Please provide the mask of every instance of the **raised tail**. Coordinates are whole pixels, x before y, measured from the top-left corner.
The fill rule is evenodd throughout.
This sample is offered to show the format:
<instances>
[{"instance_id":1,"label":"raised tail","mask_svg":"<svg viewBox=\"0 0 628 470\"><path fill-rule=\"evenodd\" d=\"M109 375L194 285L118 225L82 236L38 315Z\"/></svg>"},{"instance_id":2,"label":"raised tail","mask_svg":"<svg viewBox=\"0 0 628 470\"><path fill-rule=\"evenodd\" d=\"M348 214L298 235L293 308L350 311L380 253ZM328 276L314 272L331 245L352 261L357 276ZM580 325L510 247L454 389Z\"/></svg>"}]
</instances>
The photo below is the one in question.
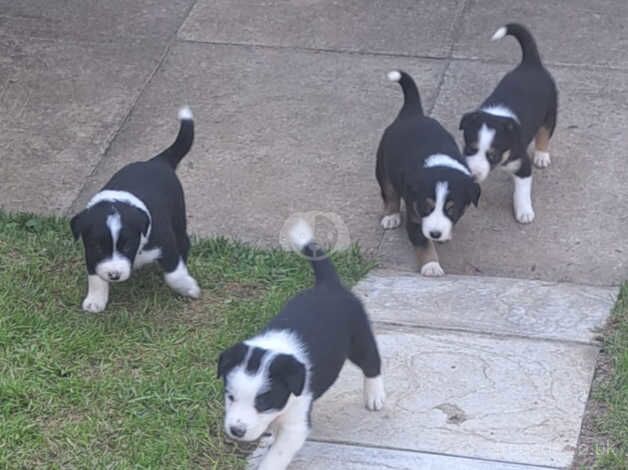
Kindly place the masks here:
<instances>
[{"instance_id":1,"label":"raised tail","mask_svg":"<svg viewBox=\"0 0 628 470\"><path fill-rule=\"evenodd\" d=\"M516 23L510 23L498 29L491 38L493 40L498 40L508 35L515 37L519 43L522 50L522 63L527 64L541 64L541 61L536 42L529 30L523 25Z\"/></svg>"},{"instance_id":2,"label":"raised tail","mask_svg":"<svg viewBox=\"0 0 628 470\"><path fill-rule=\"evenodd\" d=\"M194 138L194 125L193 116L191 110L187 105L179 110L178 115L180 122L180 126L178 134L173 144L155 157L153 160L163 160L174 169L176 169L179 163L189 151L192 145Z\"/></svg>"},{"instance_id":3,"label":"raised tail","mask_svg":"<svg viewBox=\"0 0 628 470\"><path fill-rule=\"evenodd\" d=\"M341 283L335 268L330 259L320 247L316 244L312 228L304 220L300 219L291 229L289 235L292 243L303 255L309 259L314 272L316 284L323 282Z\"/></svg>"},{"instance_id":4,"label":"raised tail","mask_svg":"<svg viewBox=\"0 0 628 470\"><path fill-rule=\"evenodd\" d=\"M414 81L410 75L405 72L397 70L393 70L387 74L389 80L400 83L404 96L404 103L400 111L399 115L423 115L423 110L418 89Z\"/></svg>"}]
</instances>

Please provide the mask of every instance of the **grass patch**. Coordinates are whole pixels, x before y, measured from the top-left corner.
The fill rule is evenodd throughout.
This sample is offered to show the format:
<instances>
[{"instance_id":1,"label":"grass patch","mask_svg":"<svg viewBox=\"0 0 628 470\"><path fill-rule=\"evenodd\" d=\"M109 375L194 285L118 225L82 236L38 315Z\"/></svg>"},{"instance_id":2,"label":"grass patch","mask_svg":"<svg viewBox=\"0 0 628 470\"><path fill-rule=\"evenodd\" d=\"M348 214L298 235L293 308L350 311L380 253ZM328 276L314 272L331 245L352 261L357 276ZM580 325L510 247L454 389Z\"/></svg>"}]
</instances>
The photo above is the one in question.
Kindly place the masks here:
<instances>
[{"instance_id":1,"label":"grass patch","mask_svg":"<svg viewBox=\"0 0 628 470\"><path fill-rule=\"evenodd\" d=\"M188 266L203 290L202 299L192 302L174 295L164 283L159 270L150 268L137 272L130 281L112 287L109 306L104 314L84 314L79 307L87 289L81 246L73 241L66 220L21 214L10 215L0 212L0 421L0 468L184 468L197 467L217 469L243 468L243 457L236 447L222 439L222 386L215 376L217 356L222 349L258 330L293 293L312 284L309 263L296 255L276 250L259 250L223 239L195 241ZM333 257L341 275L347 284L354 284L370 267L356 248Z\"/></svg>"},{"instance_id":2,"label":"grass patch","mask_svg":"<svg viewBox=\"0 0 628 470\"><path fill-rule=\"evenodd\" d=\"M628 283L624 283L607 329L604 345L596 371L596 378L588 408L588 413L583 430L586 440L577 460L577 468L604 470L628 470Z\"/></svg>"}]
</instances>

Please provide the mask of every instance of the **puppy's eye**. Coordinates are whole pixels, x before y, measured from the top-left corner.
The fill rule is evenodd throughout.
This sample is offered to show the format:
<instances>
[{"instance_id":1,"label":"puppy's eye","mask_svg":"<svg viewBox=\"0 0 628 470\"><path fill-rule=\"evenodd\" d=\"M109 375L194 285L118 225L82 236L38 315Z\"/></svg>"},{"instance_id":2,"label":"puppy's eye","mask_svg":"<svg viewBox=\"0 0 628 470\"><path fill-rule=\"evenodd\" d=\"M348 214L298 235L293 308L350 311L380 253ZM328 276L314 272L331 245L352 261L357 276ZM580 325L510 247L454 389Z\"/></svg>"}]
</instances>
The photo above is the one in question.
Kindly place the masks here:
<instances>
[{"instance_id":1,"label":"puppy's eye","mask_svg":"<svg viewBox=\"0 0 628 470\"><path fill-rule=\"evenodd\" d=\"M465 146L465 153L468 154L472 154L477 152L478 148L478 147L477 143L470 143Z\"/></svg>"},{"instance_id":2,"label":"puppy's eye","mask_svg":"<svg viewBox=\"0 0 628 470\"><path fill-rule=\"evenodd\" d=\"M232 394L228 394L226 395L227 401L232 402L234 401L234 396Z\"/></svg>"},{"instance_id":3,"label":"puppy's eye","mask_svg":"<svg viewBox=\"0 0 628 470\"><path fill-rule=\"evenodd\" d=\"M455 204L453 200L449 200L445 205L445 208L447 212L452 212Z\"/></svg>"},{"instance_id":4,"label":"puppy's eye","mask_svg":"<svg viewBox=\"0 0 628 470\"><path fill-rule=\"evenodd\" d=\"M497 154L495 150L494 149L490 149L486 151L486 155L489 160L495 160L497 156Z\"/></svg>"}]
</instances>

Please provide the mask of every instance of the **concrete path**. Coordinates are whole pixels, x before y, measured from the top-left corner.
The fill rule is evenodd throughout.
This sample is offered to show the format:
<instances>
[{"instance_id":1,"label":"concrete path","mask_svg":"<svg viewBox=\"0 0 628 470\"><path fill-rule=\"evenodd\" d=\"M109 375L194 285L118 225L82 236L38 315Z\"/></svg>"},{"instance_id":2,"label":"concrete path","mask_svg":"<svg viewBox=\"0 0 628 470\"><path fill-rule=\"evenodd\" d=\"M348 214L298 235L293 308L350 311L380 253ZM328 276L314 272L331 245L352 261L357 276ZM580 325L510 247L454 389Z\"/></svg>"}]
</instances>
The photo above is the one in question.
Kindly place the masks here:
<instances>
[{"instance_id":1,"label":"concrete path","mask_svg":"<svg viewBox=\"0 0 628 470\"><path fill-rule=\"evenodd\" d=\"M273 0L261 3L234 0L25 0L0 2L0 208L68 215L83 207L90 195L122 164L151 156L171 142L177 130L176 110L189 102L196 116L197 140L179 172L187 192L191 230L200 235L225 235L263 246L277 246L284 221L296 213L313 212L329 240L356 241L384 267L395 270L375 273L358 287L377 323L386 364L391 399L385 413L368 415L360 409L354 371L348 368L337 388L318 405L313 440L299 457L302 468L324 468L341 459L345 468L519 468L523 465L563 467L572 457L596 354L592 332L602 324L612 303L613 287L628 277L628 159L628 38L625 33L628 5L624 0L587 1L483 0L409 0L389 1ZM470 210L458 226L453 241L438 248L447 273L503 277L453 277L428 282L416 276L413 257L403 229L384 233L379 226L381 203L374 177L374 154L381 132L396 114L402 101L399 88L385 79L385 72L400 67L416 77L426 109L456 134L460 115L476 106L521 55L513 38L490 43L490 35L505 22L518 20L530 25L560 89L560 110L550 169L535 171L534 200L537 218L532 225L517 225L511 213L511 183L505 174L494 174L484 186L479 209Z\"/></svg>"}]
</instances>

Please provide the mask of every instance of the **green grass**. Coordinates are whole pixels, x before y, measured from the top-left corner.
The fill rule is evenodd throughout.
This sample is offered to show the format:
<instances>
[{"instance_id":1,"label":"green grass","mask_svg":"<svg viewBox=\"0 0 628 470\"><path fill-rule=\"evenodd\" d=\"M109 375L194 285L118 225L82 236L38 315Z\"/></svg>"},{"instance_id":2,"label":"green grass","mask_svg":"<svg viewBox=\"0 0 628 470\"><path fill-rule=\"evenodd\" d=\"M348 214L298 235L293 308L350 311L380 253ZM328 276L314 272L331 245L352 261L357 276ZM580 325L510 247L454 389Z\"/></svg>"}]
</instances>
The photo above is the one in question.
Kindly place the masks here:
<instances>
[{"instance_id":1,"label":"green grass","mask_svg":"<svg viewBox=\"0 0 628 470\"><path fill-rule=\"evenodd\" d=\"M0 468L202 468L225 469L243 467L242 453L222 439L222 386L216 377L216 361L220 350L257 331L294 292L312 284L309 263L292 253L258 250L222 239L196 241L190 257L190 270L204 290L201 301L189 301L176 296L166 287L158 270L151 268L136 273L129 282L113 286L108 307L104 314L84 314L79 308L87 287L80 244L73 241L66 220L28 216L0 214ZM355 248L334 258L343 279L350 284L360 279L370 267Z\"/></svg>"},{"instance_id":2,"label":"green grass","mask_svg":"<svg viewBox=\"0 0 628 470\"><path fill-rule=\"evenodd\" d=\"M594 391L593 397L606 411L594 420L595 429L603 438L606 443L596 447L595 468L601 470L628 470L628 283L625 283L622 288L611 321L605 347L610 359L610 374L598 390Z\"/></svg>"}]
</instances>

